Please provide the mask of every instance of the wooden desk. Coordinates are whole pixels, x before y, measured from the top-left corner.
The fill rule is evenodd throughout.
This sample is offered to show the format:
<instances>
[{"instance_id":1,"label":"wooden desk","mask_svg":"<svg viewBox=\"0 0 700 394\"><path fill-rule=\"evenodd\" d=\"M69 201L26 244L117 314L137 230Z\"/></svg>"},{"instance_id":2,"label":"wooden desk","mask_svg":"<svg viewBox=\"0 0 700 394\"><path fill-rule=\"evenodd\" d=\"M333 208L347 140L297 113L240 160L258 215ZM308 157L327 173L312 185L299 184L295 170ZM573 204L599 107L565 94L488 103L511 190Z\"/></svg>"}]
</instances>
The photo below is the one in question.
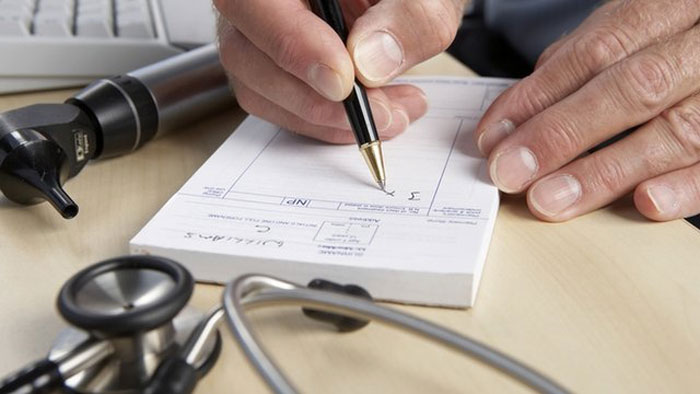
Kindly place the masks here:
<instances>
[{"instance_id":1,"label":"wooden desk","mask_svg":"<svg viewBox=\"0 0 700 394\"><path fill-rule=\"evenodd\" d=\"M645 221L627 201L564 224L547 224L534 220L520 198L505 198L500 211L476 306L466 311L405 307L398 307L460 331L517 357L579 392L697 392L700 382L700 233L683 221L659 224ZM234 110L165 137L126 157L91 164L66 187L81 207L81 214L71 222L63 220L46 204L23 209L1 199L0 206L0 376L46 353L55 334L65 325L54 310L54 301L61 284L78 270L96 261L126 253L128 241L245 117L241 110ZM285 309L253 312L256 328L302 391L322 393L413 392L418 393L523 391L520 386L481 366L431 344L375 324L356 333L340 335L305 319L295 310ZM212 373L199 384L198 393L245 393L266 392L264 386L227 333L222 356ZM0 97L0 111L35 102L63 100L70 92L56 92ZM464 75L468 72L445 55L420 68L419 72ZM192 304L206 309L220 299L221 286L198 285Z\"/></svg>"}]
</instances>

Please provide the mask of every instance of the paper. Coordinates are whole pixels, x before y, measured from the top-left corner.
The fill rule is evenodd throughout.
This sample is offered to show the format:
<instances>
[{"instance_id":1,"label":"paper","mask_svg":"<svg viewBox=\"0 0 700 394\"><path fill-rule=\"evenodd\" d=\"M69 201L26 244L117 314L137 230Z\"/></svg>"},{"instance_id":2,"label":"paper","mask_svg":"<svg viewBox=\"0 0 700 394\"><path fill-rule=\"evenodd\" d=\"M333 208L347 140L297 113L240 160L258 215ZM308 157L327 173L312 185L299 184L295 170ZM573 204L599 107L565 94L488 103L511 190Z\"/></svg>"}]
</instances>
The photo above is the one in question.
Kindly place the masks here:
<instances>
[{"instance_id":1,"label":"paper","mask_svg":"<svg viewBox=\"0 0 700 394\"><path fill-rule=\"evenodd\" d=\"M506 80L471 78L412 78L401 80L421 86L428 96L430 108L426 116L413 124L404 134L383 143L387 175L387 193L377 188L356 146L328 145L295 135L257 118L249 117L130 243L133 252L165 255L186 264L198 280L223 282L243 273L267 273L286 279L304 282L317 277L365 286L376 298L401 302L462 307L473 305L498 206L498 191L487 178L485 160L478 154L471 135L480 116L494 98L512 83Z\"/></svg>"}]
</instances>

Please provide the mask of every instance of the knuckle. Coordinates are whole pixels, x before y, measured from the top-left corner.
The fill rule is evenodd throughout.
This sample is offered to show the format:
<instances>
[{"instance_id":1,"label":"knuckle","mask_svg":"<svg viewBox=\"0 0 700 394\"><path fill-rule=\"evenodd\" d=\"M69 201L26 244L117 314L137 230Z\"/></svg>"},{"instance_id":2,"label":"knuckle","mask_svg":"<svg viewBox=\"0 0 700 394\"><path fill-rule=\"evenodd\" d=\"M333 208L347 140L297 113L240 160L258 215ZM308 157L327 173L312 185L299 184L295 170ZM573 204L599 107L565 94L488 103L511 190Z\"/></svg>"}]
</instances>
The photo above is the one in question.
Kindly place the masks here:
<instances>
[{"instance_id":1,"label":"knuckle","mask_svg":"<svg viewBox=\"0 0 700 394\"><path fill-rule=\"evenodd\" d=\"M541 118L537 136L538 144L538 150L542 152L543 157L548 157L548 160L553 163L566 163L579 154L585 147L582 137L575 126L569 121L569 117L562 114L553 113L549 113Z\"/></svg>"},{"instance_id":2,"label":"knuckle","mask_svg":"<svg viewBox=\"0 0 700 394\"><path fill-rule=\"evenodd\" d=\"M323 139L327 142L333 144L345 144L349 142L350 132L348 131L337 129L332 129L323 135Z\"/></svg>"},{"instance_id":3,"label":"knuckle","mask_svg":"<svg viewBox=\"0 0 700 394\"><path fill-rule=\"evenodd\" d=\"M299 113L300 117L309 122L315 124L325 124L329 122L330 113L327 102L320 98L308 95L300 99L299 106Z\"/></svg>"},{"instance_id":4,"label":"knuckle","mask_svg":"<svg viewBox=\"0 0 700 394\"><path fill-rule=\"evenodd\" d=\"M419 42L429 43L431 48L425 48L422 56L426 57L446 49L452 42L455 38L461 14L453 2L439 1L434 0L430 1L420 1L412 0L404 3L406 6L405 10L409 15L410 19L418 21L423 28L423 32L432 39L428 40L421 38Z\"/></svg>"},{"instance_id":5,"label":"knuckle","mask_svg":"<svg viewBox=\"0 0 700 394\"><path fill-rule=\"evenodd\" d=\"M632 102L642 106L643 108L656 113L662 107L674 88L673 69L668 59L661 56L650 54L645 54L631 60L625 64L621 65L623 72L623 77L621 81L627 88L622 91L631 96L625 97Z\"/></svg>"},{"instance_id":6,"label":"knuckle","mask_svg":"<svg viewBox=\"0 0 700 394\"><path fill-rule=\"evenodd\" d=\"M700 157L700 104L696 103L684 103L663 112L661 116L667 125L666 129L668 136L673 144L675 144L693 161Z\"/></svg>"},{"instance_id":7,"label":"knuckle","mask_svg":"<svg viewBox=\"0 0 700 394\"><path fill-rule=\"evenodd\" d=\"M219 36L219 57L221 64L225 70L235 70L238 63L237 61L238 57L237 51L234 49L235 43L233 37L233 32L227 27L223 27Z\"/></svg>"},{"instance_id":8,"label":"knuckle","mask_svg":"<svg viewBox=\"0 0 700 394\"><path fill-rule=\"evenodd\" d=\"M256 110L255 101L253 95L249 90L245 89L237 89L236 92L236 99L241 109L250 114L257 115Z\"/></svg>"},{"instance_id":9,"label":"knuckle","mask_svg":"<svg viewBox=\"0 0 700 394\"><path fill-rule=\"evenodd\" d=\"M538 58L535 65L535 69L537 69L541 67L546 61L550 59L555 52L561 47L558 43L555 43L546 48Z\"/></svg>"},{"instance_id":10,"label":"knuckle","mask_svg":"<svg viewBox=\"0 0 700 394\"><path fill-rule=\"evenodd\" d=\"M531 75L522 80L520 84L516 85L511 92L509 101L514 108L516 113L528 114L528 117L539 113L550 106L554 101L554 97L544 87L549 85L540 80L535 75Z\"/></svg>"},{"instance_id":11,"label":"knuckle","mask_svg":"<svg viewBox=\"0 0 700 394\"><path fill-rule=\"evenodd\" d=\"M212 0L212 3L221 18L231 19L235 19L238 14L240 14L240 9L245 7L245 0Z\"/></svg>"},{"instance_id":12,"label":"knuckle","mask_svg":"<svg viewBox=\"0 0 700 394\"><path fill-rule=\"evenodd\" d=\"M690 170L690 175L688 181L689 195L691 196L690 200L695 202L695 207L694 212L700 213L700 166L696 166Z\"/></svg>"},{"instance_id":13,"label":"knuckle","mask_svg":"<svg viewBox=\"0 0 700 394\"><path fill-rule=\"evenodd\" d=\"M629 176L625 170L625 166L616 158L609 157L603 160L592 158L588 160L590 168L584 169L588 175L588 181L589 187L597 193L598 192L609 195L616 195L628 188L627 181Z\"/></svg>"},{"instance_id":14,"label":"knuckle","mask_svg":"<svg viewBox=\"0 0 700 394\"><path fill-rule=\"evenodd\" d=\"M625 43L624 35L620 30L612 28L598 28L585 35L579 40L574 43L573 48L574 57L577 63L583 65L588 73L602 70L626 56L628 52Z\"/></svg>"},{"instance_id":15,"label":"knuckle","mask_svg":"<svg viewBox=\"0 0 700 394\"><path fill-rule=\"evenodd\" d=\"M236 3L236 0L213 0L213 3L216 8L221 12L229 7L233 8L235 3Z\"/></svg>"},{"instance_id":16,"label":"knuckle","mask_svg":"<svg viewBox=\"0 0 700 394\"><path fill-rule=\"evenodd\" d=\"M641 148L641 152L638 152L641 162L641 166L648 174L662 174L673 168L677 157L678 147L674 145L675 140L670 143L654 144L648 144Z\"/></svg>"},{"instance_id":17,"label":"knuckle","mask_svg":"<svg viewBox=\"0 0 700 394\"><path fill-rule=\"evenodd\" d=\"M290 31L280 30L271 34L270 44L272 53L271 56L276 64L283 69L288 70L294 70L301 64L303 53L300 42Z\"/></svg>"}]
</instances>

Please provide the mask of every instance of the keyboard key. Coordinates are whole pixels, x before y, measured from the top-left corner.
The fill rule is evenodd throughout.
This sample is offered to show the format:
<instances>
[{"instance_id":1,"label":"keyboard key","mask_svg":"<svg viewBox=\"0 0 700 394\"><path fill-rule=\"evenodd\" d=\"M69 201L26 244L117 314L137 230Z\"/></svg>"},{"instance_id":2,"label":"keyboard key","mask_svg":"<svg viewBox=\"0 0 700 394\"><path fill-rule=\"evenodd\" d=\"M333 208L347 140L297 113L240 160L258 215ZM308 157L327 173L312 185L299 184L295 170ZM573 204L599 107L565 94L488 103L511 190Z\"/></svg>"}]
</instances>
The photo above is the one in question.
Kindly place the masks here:
<instances>
[{"instance_id":1,"label":"keyboard key","mask_svg":"<svg viewBox=\"0 0 700 394\"><path fill-rule=\"evenodd\" d=\"M200 21L214 21L216 20L214 11L210 1L198 0L159 0L153 2L162 15L165 23L165 32L167 39L181 47L193 48L204 42L214 42L216 38L215 30L215 23L197 23ZM268 2L277 0L258 0Z\"/></svg>"},{"instance_id":2,"label":"keyboard key","mask_svg":"<svg viewBox=\"0 0 700 394\"><path fill-rule=\"evenodd\" d=\"M131 10L145 10L148 14L148 7L147 3L143 0L115 0L115 9L117 15L123 12L127 12Z\"/></svg>"},{"instance_id":3,"label":"keyboard key","mask_svg":"<svg viewBox=\"0 0 700 394\"><path fill-rule=\"evenodd\" d=\"M78 0L77 14L75 20L75 27L76 35L84 37L103 38L109 38L114 37L114 22L112 10L113 6L111 0Z\"/></svg>"},{"instance_id":4,"label":"keyboard key","mask_svg":"<svg viewBox=\"0 0 700 394\"><path fill-rule=\"evenodd\" d=\"M64 37L73 35L73 25L75 4L74 0L40 0L37 4L37 12L34 18L33 29L33 33L38 36L47 36Z\"/></svg>"},{"instance_id":5,"label":"keyboard key","mask_svg":"<svg viewBox=\"0 0 700 394\"><path fill-rule=\"evenodd\" d=\"M34 20L34 34L40 36L73 36L73 15L66 12L57 10L53 12L44 12L37 14Z\"/></svg>"},{"instance_id":6,"label":"keyboard key","mask_svg":"<svg viewBox=\"0 0 700 394\"><path fill-rule=\"evenodd\" d=\"M17 14L3 13L0 16L0 37L5 36L29 36L31 32L31 15L18 13Z\"/></svg>"},{"instance_id":7,"label":"keyboard key","mask_svg":"<svg viewBox=\"0 0 700 394\"><path fill-rule=\"evenodd\" d=\"M117 28L117 35L121 37L130 38L145 38L143 39L155 38L155 33L153 28L152 19L149 6L146 0L115 0L115 16Z\"/></svg>"},{"instance_id":8,"label":"keyboard key","mask_svg":"<svg viewBox=\"0 0 700 394\"><path fill-rule=\"evenodd\" d=\"M4 15L8 12L22 11L22 13L29 13L30 15L34 12L35 6L35 2L32 0L0 0L0 14Z\"/></svg>"},{"instance_id":9,"label":"keyboard key","mask_svg":"<svg viewBox=\"0 0 700 394\"><path fill-rule=\"evenodd\" d=\"M128 38L135 38L150 39L155 37L150 18L146 19L140 14L125 15L117 15L117 32L119 37Z\"/></svg>"},{"instance_id":10,"label":"keyboard key","mask_svg":"<svg viewBox=\"0 0 700 394\"><path fill-rule=\"evenodd\" d=\"M68 15L72 16L74 12L75 4L74 0L40 0L38 4L38 14L45 13L59 13Z\"/></svg>"},{"instance_id":11,"label":"keyboard key","mask_svg":"<svg viewBox=\"0 0 700 394\"><path fill-rule=\"evenodd\" d=\"M81 15L76 18L76 34L83 37L106 38L114 37L112 17L106 18L102 15L96 14Z\"/></svg>"},{"instance_id":12,"label":"keyboard key","mask_svg":"<svg viewBox=\"0 0 700 394\"><path fill-rule=\"evenodd\" d=\"M174 55L183 51L182 47L192 47L212 42L215 22L210 0L0 0L0 46L5 57L0 59L0 93L37 89L74 86L87 83L97 77L120 74ZM69 14L73 14L72 35L66 36L72 25L63 18ZM206 30L211 34L203 38L196 33L200 30Z\"/></svg>"},{"instance_id":13,"label":"keyboard key","mask_svg":"<svg viewBox=\"0 0 700 394\"><path fill-rule=\"evenodd\" d=\"M103 16L101 17L112 19L112 3L108 1L102 0L90 1L82 0L78 2L77 13L77 17L84 16Z\"/></svg>"}]
</instances>

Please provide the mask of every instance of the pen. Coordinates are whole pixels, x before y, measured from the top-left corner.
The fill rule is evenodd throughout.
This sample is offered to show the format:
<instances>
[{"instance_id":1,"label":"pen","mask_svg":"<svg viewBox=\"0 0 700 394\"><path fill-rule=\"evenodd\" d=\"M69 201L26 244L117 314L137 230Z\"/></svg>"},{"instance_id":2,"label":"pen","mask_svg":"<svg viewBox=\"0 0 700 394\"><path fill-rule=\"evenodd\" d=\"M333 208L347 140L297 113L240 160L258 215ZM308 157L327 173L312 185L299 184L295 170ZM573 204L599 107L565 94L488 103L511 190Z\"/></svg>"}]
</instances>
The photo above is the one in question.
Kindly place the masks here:
<instances>
[{"instance_id":1,"label":"pen","mask_svg":"<svg viewBox=\"0 0 700 394\"><path fill-rule=\"evenodd\" d=\"M355 79L352 92L344 101L344 105L348 119L360 150L371 172L374 179L383 191L386 187L386 180L383 153L368 99L365 89L357 79ZM337 0L309 0L310 5L313 12L331 26L345 44L348 34L341 9Z\"/></svg>"}]
</instances>

